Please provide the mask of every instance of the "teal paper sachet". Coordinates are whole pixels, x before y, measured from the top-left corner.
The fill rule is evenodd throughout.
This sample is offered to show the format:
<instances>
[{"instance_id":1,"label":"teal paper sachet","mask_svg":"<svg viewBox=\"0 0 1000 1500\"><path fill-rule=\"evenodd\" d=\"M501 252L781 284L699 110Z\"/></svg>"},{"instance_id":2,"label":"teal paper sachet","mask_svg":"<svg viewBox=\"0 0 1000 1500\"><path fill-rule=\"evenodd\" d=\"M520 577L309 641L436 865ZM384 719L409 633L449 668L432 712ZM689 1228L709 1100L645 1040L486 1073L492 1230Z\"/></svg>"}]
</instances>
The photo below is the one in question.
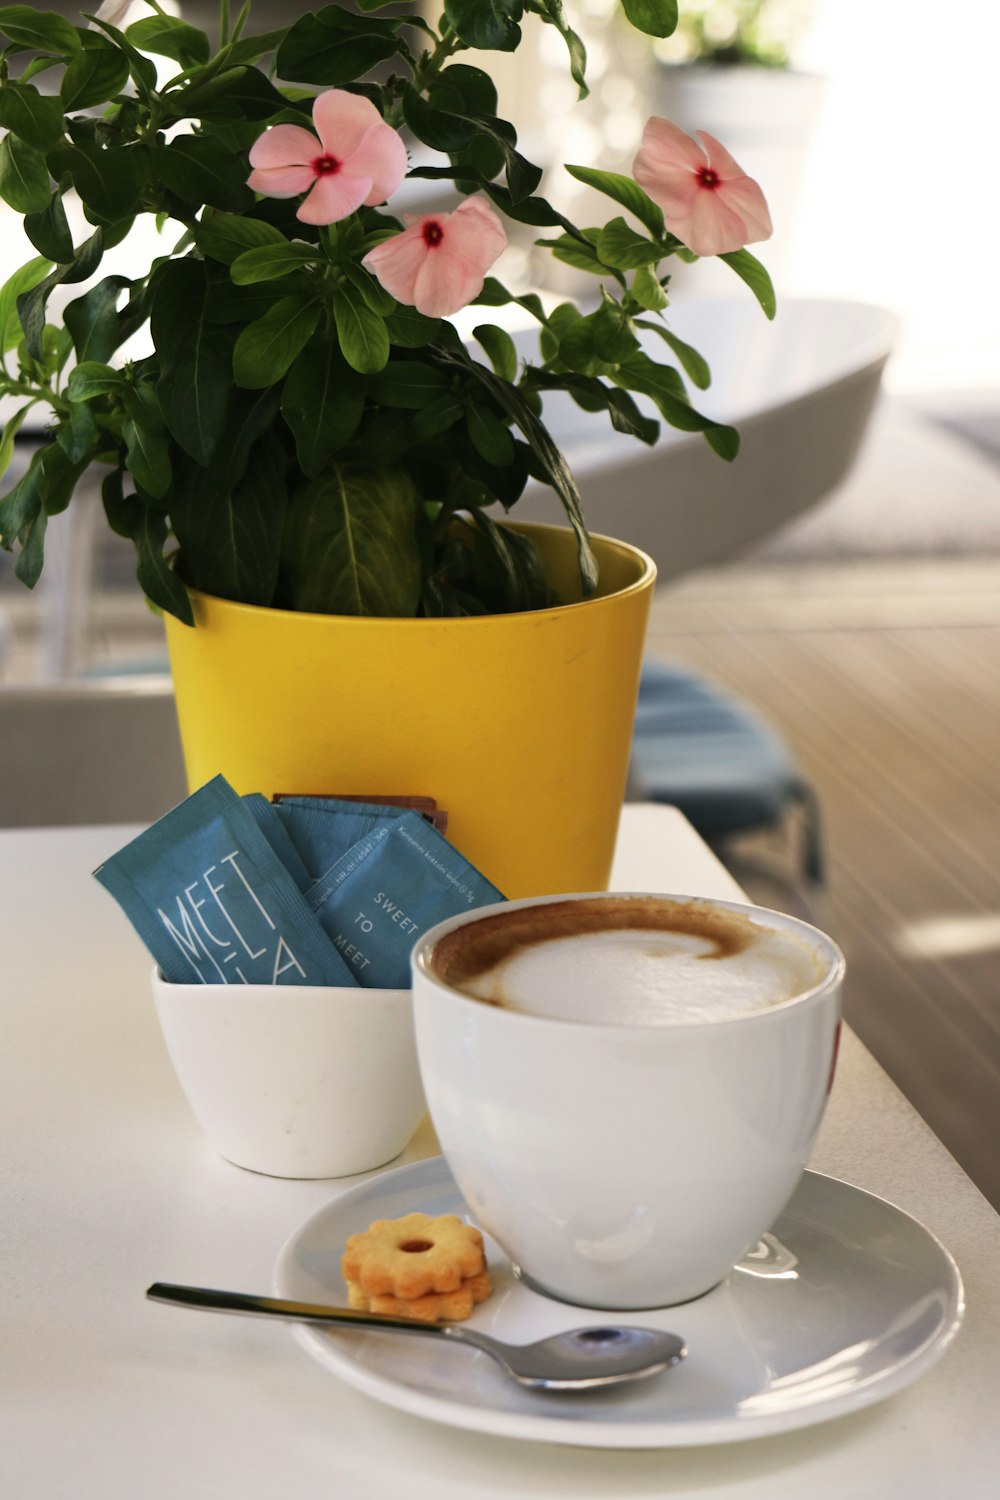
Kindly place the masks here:
<instances>
[{"instance_id":1,"label":"teal paper sachet","mask_svg":"<svg viewBox=\"0 0 1000 1500\"><path fill-rule=\"evenodd\" d=\"M251 813L268 842L282 863L292 876L299 890L304 892L315 878L306 865L276 808L261 792L243 795L241 800Z\"/></svg>"},{"instance_id":2,"label":"teal paper sachet","mask_svg":"<svg viewBox=\"0 0 1000 1500\"><path fill-rule=\"evenodd\" d=\"M306 899L339 952L350 963L364 987L405 988L410 984L410 953L418 937L438 921L473 908L504 900L503 894L416 812L408 811L368 832L307 891Z\"/></svg>"},{"instance_id":3,"label":"teal paper sachet","mask_svg":"<svg viewBox=\"0 0 1000 1500\"><path fill-rule=\"evenodd\" d=\"M101 865L94 874L122 908L169 982L357 986L358 979L336 950L248 808L222 776L217 776Z\"/></svg>"},{"instance_id":4,"label":"teal paper sachet","mask_svg":"<svg viewBox=\"0 0 1000 1500\"><path fill-rule=\"evenodd\" d=\"M375 829L399 817L402 810L389 805L364 803L323 797L293 796L284 798L272 805L314 881L328 871L357 842Z\"/></svg>"}]
</instances>

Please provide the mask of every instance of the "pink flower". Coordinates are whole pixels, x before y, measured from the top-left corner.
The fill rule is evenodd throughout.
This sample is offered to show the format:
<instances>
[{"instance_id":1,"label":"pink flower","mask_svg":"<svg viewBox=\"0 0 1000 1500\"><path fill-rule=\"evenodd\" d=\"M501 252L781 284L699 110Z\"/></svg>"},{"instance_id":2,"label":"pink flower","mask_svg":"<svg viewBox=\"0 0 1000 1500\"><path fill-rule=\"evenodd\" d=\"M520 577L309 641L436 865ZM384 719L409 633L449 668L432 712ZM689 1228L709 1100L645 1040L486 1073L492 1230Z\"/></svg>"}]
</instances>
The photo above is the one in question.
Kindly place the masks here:
<instances>
[{"instance_id":1,"label":"pink flower","mask_svg":"<svg viewBox=\"0 0 1000 1500\"><path fill-rule=\"evenodd\" d=\"M361 206L382 203L400 184L408 167L405 147L399 134L384 122L376 107L365 97L334 88L316 96L313 107L313 121L317 134L294 124L280 124L266 131L249 151L253 169L248 180L250 188L273 198L291 198L303 192L307 195L297 211L297 218L309 224L328 224L344 219Z\"/></svg>"},{"instance_id":2,"label":"pink flower","mask_svg":"<svg viewBox=\"0 0 1000 1500\"><path fill-rule=\"evenodd\" d=\"M448 316L468 304L482 291L486 272L506 246L506 235L500 218L481 195L466 198L453 212L420 216L404 215L408 228L372 249L361 262L393 297L430 317Z\"/></svg>"},{"instance_id":3,"label":"pink flower","mask_svg":"<svg viewBox=\"0 0 1000 1500\"><path fill-rule=\"evenodd\" d=\"M663 211L667 229L698 256L720 255L769 237L773 230L765 198L758 184L744 173L725 148L713 136L698 130L697 141L665 118L653 117L646 124L640 149L633 164L634 179Z\"/></svg>"}]
</instances>

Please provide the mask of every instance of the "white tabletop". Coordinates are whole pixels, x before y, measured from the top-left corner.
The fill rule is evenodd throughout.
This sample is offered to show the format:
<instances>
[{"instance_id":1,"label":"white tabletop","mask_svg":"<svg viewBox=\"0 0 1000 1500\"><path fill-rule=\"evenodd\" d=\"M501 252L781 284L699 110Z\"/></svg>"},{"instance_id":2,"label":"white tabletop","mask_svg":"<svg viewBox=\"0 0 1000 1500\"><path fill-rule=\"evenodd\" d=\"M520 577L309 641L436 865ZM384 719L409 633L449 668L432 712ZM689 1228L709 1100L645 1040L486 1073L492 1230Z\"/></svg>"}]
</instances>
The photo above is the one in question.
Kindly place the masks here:
<instances>
[{"instance_id":1,"label":"white tabletop","mask_svg":"<svg viewBox=\"0 0 1000 1500\"><path fill-rule=\"evenodd\" d=\"M269 1179L232 1167L206 1144L178 1088L158 1030L149 989L150 961L128 924L89 872L137 830L106 828L0 833L0 901L5 939L0 1095L3 1164L0 1191L0 1494L25 1500L275 1500L520 1500L671 1496L784 1500L905 1497L909 1500L977 1500L995 1493L1000 1463L1000 1220L853 1037L848 1035L814 1166L888 1198L920 1219L953 1251L965 1279L968 1307L964 1328L936 1366L910 1388L870 1409L781 1436L708 1448L639 1452L588 1450L480 1436L393 1411L350 1388L308 1358L285 1326L171 1310L146 1302L144 1288L155 1279L267 1291L280 1247L308 1216L356 1180L308 1182ZM668 808L626 807L613 886L733 897L736 886L679 815ZM436 1142L425 1124L396 1165L434 1153Z\"/></svg>"}]
</instances>

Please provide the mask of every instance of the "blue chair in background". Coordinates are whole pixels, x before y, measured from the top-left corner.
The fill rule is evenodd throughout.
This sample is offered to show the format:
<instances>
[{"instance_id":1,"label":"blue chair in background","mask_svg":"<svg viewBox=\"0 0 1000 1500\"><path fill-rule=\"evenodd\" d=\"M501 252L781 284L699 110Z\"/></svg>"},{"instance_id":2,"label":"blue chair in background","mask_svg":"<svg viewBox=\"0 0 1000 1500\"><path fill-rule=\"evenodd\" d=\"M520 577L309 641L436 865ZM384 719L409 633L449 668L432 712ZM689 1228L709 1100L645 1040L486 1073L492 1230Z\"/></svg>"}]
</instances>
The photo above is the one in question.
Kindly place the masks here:
<instances>
[{"instance_id":1,"label":"blue chair in background","mask_svg":"<svg viewBox=\"0 0 1000 1500\"><path fill-rule=\"evenodd\" d=\"M820 812L814 790L805 779L780 735L749 706L689 670L672 664L647 660L642 669L632 749L629 795L636 799L675 804L710 845L717 848L735 835L785 828L797 812L801 826L800 855L802 872L812 886L822 886L824 878Z\"/></svg>"}]
</instances>

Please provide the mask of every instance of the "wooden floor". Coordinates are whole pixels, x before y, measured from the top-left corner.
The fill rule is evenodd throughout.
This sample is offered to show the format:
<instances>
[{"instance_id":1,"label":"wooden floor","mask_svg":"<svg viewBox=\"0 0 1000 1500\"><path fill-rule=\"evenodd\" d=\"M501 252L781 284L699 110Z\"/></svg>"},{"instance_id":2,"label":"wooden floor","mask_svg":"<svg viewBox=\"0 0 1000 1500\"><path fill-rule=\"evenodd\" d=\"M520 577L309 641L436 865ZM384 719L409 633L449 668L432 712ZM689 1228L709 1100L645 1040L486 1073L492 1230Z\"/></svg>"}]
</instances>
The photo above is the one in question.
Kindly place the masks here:
<instances>
[{"instance_id":1,"label":"wooden floor","mask_svg":"<svg viewBox=\"0 0 1000 1500\"><path fill-rule=\"evenodd\" d=\"M650 638L651 654L689 664L754 704L784 733L821 800L829 863L827 889L812 914L843 945L850 969L845 1011L854 1028L994 1205L1000 1208L1000 560L736 567L687 580L657 596ZM733 855L734 870L756 899L781 900L751 848ZM800 897L786 890L791 910Z\"/></svg>"}]
</instances>

